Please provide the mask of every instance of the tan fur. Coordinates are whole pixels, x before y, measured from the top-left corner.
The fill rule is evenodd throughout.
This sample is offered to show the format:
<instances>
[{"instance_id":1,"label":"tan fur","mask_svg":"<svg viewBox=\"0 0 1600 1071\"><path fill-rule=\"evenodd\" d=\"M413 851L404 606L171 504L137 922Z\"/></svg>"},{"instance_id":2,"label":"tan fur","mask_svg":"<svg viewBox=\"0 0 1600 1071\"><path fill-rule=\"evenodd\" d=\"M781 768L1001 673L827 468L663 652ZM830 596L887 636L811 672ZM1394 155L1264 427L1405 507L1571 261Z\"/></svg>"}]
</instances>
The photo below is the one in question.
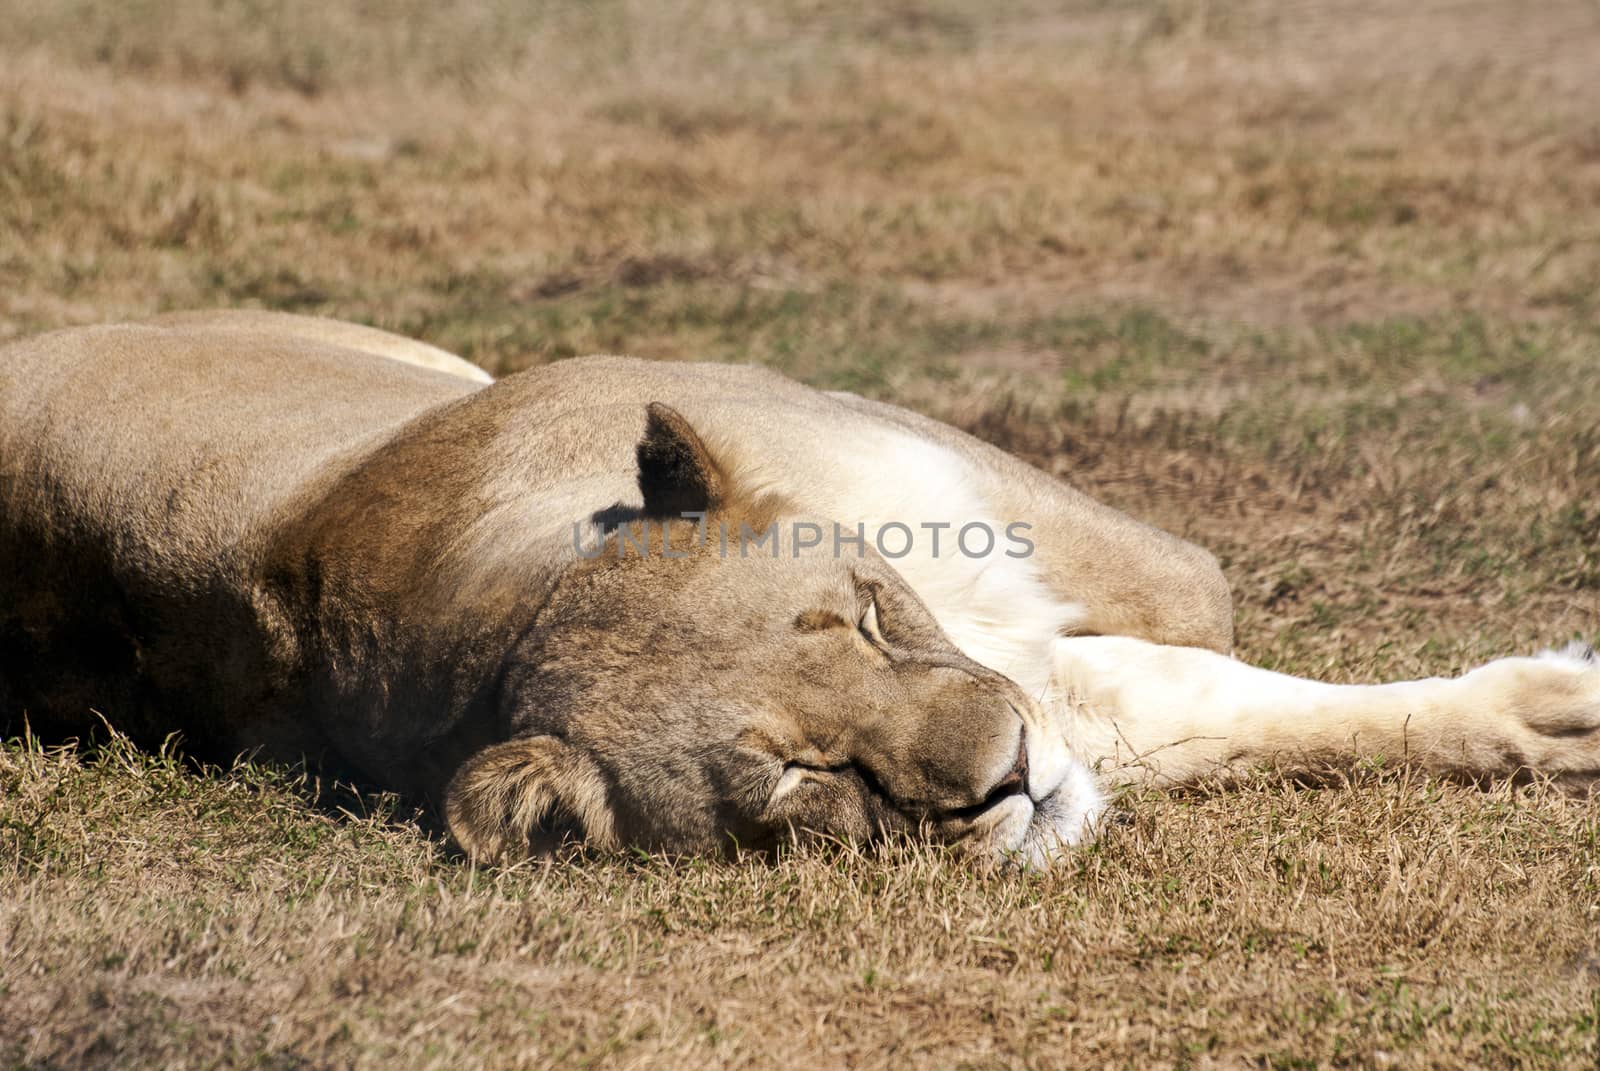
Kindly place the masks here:
<instances>
[{"instance_id":1,"label":"tan fur","mask_svg":"<svg viewBox=\"0 0 1600 1071\"><path fill-rule=\"evenodd\" d=\"M481 383L492 382L492 377L482 369L451 353L419 341L377 329L344 321L265 310L228 309L224 310L189 310L162 314L141 322L157 326L204 328L210 331L230 330L284 339L292 338L365 352Z\"/></svg>"},{"instance_id":2,"label":"tan fur","mask_svg":"<svg viewBox=\"0 0 1600 1071\"><path fill-rule=\"evenodd\" d=\"M145 740L179 729L201 750L309 758L355 777L438 800L462 849L486 860L549 850L569 838L670 850L722 850L814 834L860 838L913 830L1043 862L1089 833L1101 806L1085 765L1111 780L1181 781L1268 760L1380 753L1455 772L1501 774L1532 766L1582 783L1600 774L1600 672L1576 655L1496 663L1458 681L1344 689L1265 673L1232 660L1232 606L1219 568L1206 552L1122 515L961 432L892 406L808 389L762 369L595 358L565 361L484 385L482 374L375 330L279 314L210 313L51 334L0 350L0 561L0 716L80 732L94 709ZM803 544L797 527L908 523L1027 522L1029 554L851 553ZM776 552L724 552L713 533L770 530Z\"/></svg>"},{"instance_id":3,"label":"tan fur","mask_svg":"<svg viewBox=\"0 0 1600 1071\"><path fill-rule=\"evenodd\" d=\"M551 736L518 738L483 749L454 777L445 801L445 818L463 851L475 859L495 860L509 854L521 854L530 831L538 831L545 843L526 846L535 852L549 852L569 840L604 849L617 844L599 773L585 758Z\"/></svg>"}]
</instances>

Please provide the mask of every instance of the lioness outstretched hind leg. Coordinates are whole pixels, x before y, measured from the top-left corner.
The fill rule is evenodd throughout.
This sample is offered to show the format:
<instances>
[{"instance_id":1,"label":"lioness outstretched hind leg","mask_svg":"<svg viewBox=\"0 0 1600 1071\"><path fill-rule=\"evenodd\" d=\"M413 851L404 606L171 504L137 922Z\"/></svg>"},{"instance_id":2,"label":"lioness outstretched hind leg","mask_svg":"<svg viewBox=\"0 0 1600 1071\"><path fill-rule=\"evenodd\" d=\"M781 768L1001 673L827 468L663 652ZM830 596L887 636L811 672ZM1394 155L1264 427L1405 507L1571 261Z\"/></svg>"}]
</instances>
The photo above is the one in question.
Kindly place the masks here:
<instances>
[{"instance_id":1,"label":"lioness outstretched hind leg","mask_svg":"<svg viewBox=\"0 0 1600 1071\"><path fill-rule=\"evenodd\" d=\"M1180 784L1269 764L1292 769L1352 757L1410 763L1437 774L1473 778L1542 774L1573 788L1600 785L1600 659L1581 642L1536 656L1498 659L1456 678L1436 678L1380 685L1333 685L1264 670L1211 651L1158 645L1120 637L1073 637L1056 640L1049 707L1055 711L1073 749L1112 783Z\"/></svg>"}]
</instances>

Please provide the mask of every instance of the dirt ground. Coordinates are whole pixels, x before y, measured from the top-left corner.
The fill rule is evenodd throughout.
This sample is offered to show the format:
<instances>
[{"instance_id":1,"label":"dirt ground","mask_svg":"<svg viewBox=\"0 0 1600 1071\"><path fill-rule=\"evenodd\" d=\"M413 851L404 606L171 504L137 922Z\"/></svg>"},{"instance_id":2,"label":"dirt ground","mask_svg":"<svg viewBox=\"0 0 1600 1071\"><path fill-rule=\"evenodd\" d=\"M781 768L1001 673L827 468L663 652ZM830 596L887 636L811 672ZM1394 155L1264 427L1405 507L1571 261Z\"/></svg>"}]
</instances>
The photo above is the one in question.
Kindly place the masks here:
<instances>
[{"instance_id":1,"label":"dirt ground","mask_svg":"<svg viewBox=\"0 0 1600 1071\"><path fill-rule=\"evenodd\" d=\"M960 424L1117 506L1214 549L1236 590L1241 657L1273 668L1345 682L1457 673L1487 658L1600 634L1600 11L1592 0L1345 0L843 3L835 0L331 5L302 0L126 0L121 4L0 2L0 338L176 308L249 305L335 315L417 335L502 373L580 353L760 361L814 384L888 398ZM1127 797L1102 840L1052 874L981 873L928 845L806 848L776 861L596 858L475 873L396 800L322 790L289 770L204 770L120 744L65 752L17 739L0 748L0 1063L22 1067L1119 1066L1600 1067L1600 802L1532 786L1444 786L1398 768L1350 767L1311 789L1265 771L1243 786Z\"/></svg>"}]
</instances>

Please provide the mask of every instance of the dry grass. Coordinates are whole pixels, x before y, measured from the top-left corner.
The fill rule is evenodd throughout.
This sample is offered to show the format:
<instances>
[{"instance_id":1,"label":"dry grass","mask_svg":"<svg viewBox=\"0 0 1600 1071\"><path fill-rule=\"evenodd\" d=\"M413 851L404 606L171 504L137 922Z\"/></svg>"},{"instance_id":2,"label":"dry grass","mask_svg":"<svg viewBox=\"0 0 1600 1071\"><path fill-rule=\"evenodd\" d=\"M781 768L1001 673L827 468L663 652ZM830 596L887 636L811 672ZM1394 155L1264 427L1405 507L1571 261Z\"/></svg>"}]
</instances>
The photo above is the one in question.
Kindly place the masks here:
<instances>
[{"instance_id":1,"label":"dry grass","mask_svg":"<svg viewBox=\"0 0 1600 1071\"><path fill-rule=\"evenodd\" d=\"M811 849L772 861L578 860L491 875L469 873L411 826L378 818L331 817L309 807L284 779L247 768L200 778L174 762L113 747L88 761L19 748L4 753L8 890L1 910L9 1058L59 1065L473 1066L673 1063L982 1066L1244 1062L1279 1066L1575 1064L1591 1060L1600 965L1590 936L1600 921L1600 819L1591 805L1535 789L1479 792L1439 787L1395 774L1356 772L1342 786L1309 793L1268 780L1230 792L1129 801L1130 820L1052 875L980 874L927 846L894 845L872 854Z\"/></svg>"},{"instance_id":2,"label":"dry grass","mask_svg":"<svg viewBox=\"0 0 1600 1071\"><path fill-rule=\"evenodd\" d=\"M0 3L0 337L174 307L243 303L336 314L423 335L500 371L590 350L760 360L819 384L863 390L956 420L1124 508L1217 549L1236 585L1244 655L1295 672L1352 680L1436 673L1600 628L1600 64L1600 11L1591 2L1264 2L935 3L425 4ZM1600 808L1534 787L1479 791L1356 769L1313 791L1271 779L1225 791L1128 800L1127 821L1057 874L975 873L928 847L798 852L778 861L586 860L495 875L469 872L393 801L320 796L281 770L199 771L121 746L57 753L18 741L0 751L0 1061L29 1066L888 1065L1597 1066L1600 1051Z\"/></svg>"}]
</instances>

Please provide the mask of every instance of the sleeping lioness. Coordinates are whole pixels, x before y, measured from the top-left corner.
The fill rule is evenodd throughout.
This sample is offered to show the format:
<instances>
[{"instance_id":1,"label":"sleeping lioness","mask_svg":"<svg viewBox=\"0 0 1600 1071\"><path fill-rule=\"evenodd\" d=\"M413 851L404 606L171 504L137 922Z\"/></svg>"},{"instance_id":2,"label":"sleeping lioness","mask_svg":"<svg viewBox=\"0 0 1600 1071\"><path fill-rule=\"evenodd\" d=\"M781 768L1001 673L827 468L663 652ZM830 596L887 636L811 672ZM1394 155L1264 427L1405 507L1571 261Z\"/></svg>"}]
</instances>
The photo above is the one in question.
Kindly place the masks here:
<instances>
[{"instance_id":1,"label":"sleeping lioness","mask_svg":"<svg viewBox=\"0 0 1600 1071\"><path fill-rule=\"evenodd\" d=\"M1468 777L1532 770L1582 785L1600 778L1600 667L1585 649L1494 662L1461 678L1367 687L1323 685L1235 662L1230 596L1208 553L1119 513L955 429L887 404L810 389L758 368L593 357L566 361L494 381L442 351L367 328L276 314L211 313L57 332L0 351L0 718L71 733L98 713L140 740L178 731L200 752L304 760L439 803L455 840L473 858L509 860L573 841L671 851L767 846L803 834L863 839L913 831L1042 864L1093 831L1108 783L1179 782L1248 767L1370 753Z\"/></svg>"}]
</instances>

